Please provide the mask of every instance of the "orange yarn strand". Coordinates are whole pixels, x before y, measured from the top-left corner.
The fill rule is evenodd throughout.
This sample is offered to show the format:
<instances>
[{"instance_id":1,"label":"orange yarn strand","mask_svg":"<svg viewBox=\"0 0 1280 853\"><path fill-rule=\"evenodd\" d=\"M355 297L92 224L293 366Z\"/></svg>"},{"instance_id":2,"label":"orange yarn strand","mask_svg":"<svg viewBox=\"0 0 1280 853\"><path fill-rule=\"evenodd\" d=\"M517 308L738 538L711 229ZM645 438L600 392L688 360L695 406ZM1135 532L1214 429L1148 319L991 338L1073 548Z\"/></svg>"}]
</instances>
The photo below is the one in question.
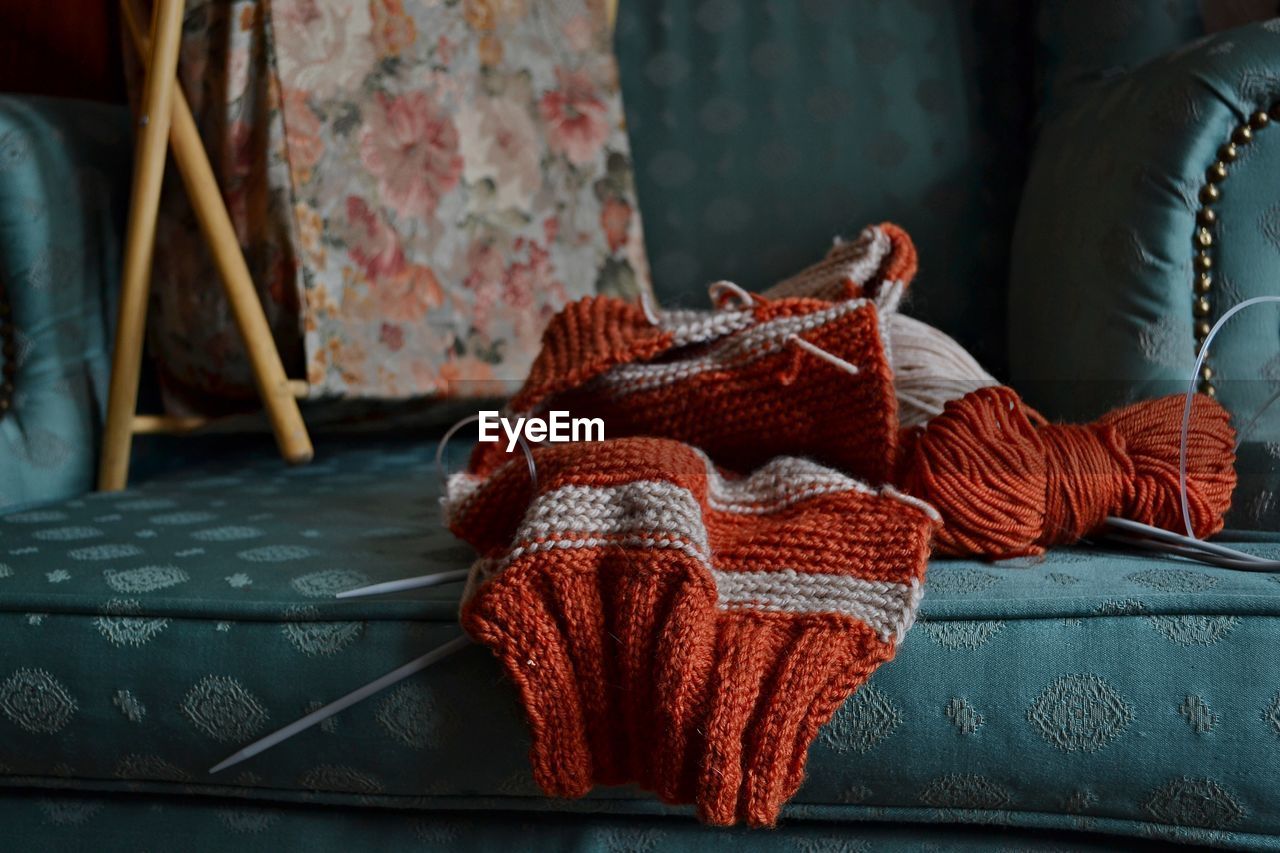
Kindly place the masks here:
<instances>
[{"instance_id":1,"label":"orange yarn strand","mask_svg":"<svg viewBox=\"0 0 1280 853\"><path fill-rule=\"evenodd\" d=\"M995 387L976 390L947 404L943 413L905 440L898 474L903 490L936 506L945 521L935 540L938 552L953 555L976 555L996 559L1043 553L1047 546L1073 543L1097 530L1107 516L1118 516L1168 529L1181 527L1178 474L1179 434L1183 397L1172 396L1123 407L1086 426L1048 424L1009 388ZM1235 483L1233 433L1227 412L1214 400L1198 395L1193 406L1188 449L1188 485L1192 525L1198 537L1220 531Z\"/></svg>"}]
</instances>

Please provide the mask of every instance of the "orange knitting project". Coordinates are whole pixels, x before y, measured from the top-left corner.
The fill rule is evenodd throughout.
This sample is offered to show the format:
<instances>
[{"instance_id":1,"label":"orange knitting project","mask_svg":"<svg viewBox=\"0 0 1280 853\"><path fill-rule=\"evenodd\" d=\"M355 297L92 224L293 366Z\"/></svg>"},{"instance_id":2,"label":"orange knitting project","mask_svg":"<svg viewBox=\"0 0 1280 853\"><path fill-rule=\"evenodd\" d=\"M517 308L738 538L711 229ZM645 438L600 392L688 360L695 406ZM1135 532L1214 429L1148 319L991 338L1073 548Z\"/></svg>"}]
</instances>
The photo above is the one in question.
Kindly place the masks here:
<instances>
[{"instance_id":1,"label":"orange knitting project","mask_svg":"<svg viewBox=\"0 0 1280 853\"><path fill-rule=\"evenodd\" d=\"M510 409L525 414L552 407L604 420L610 441L534 448L537 475L494 443L477 444L468 469L450 478L445 505L450 528L479 551L464 598L462 626L496 653L520 692L533 736L531 757L537 782L551 795L581 796L595 784L639 783L671 803L696 803L702 820L770 826L802 780L807 750L820 726L895 648L916 615L930 543L941 553L999 558L1031 554L1090 535L1111 514L1172 529L1180 525L1178 466L1182 397L1137 403L1083 426L1049 424L1007 387L982 387L951 400L951 389L996 382L953 342L923 324L894 316L901 293L916 271L915 251L905 232L887 222L833 248L827 258L757 297L726 283L712 287L717 311L652 311L603 296L570 304L547 328L542 351ZM1188 447L1188 489L1193 529L1201 537L1220 530L1235 482L1232 429L1217 402L1200 396L1193 406ZM905 364L919 426L899 430L891 328L917 339ZM970 373L955 386L929 380L935 351Z\"/></svg>"},{"instance_id":2,"label":"orange knitting project","mask_svg":"<svg viewBox=\"0 0 1280 853\"><path fill-rule=\"evenodd\" d=\"M695 802L702 820L716 824L771 825L802 781L807 751L820 726L893 650L916 615L935 512L889 487L879 490L810 461L780 456L746 478L721 471L701 451L671 439L631 438L592 444L553 445L534 450L538 474L536 492L522 464L504 466L486 480L465 472L451 478L445 508L451 529L481 552L462 610L463 628L495 652L520 691L532 732L531 760L537 782L552 795L580 797L595 784L639 783L672 803Z\"/></svg>"},{"instance_id":3,"label":"orange knitting project","mask_svg":"<svg viewBox=\"0 0 1280 853\"><path fill-rule=\"evenodd\" d=\"M778 286L778 290L822 294L773 298L749 297L750 303L712 311L667 311L648 318L640 307L609 297L588 298L571 304L550 322L530 375L508 408L520 414L557 407L580 417L602 417L609 436L658 435L692 443L735 470L748 471L783 453L807 456L876 483L891 479L898 437L897 413L883 317L893 310L916 268L914 247L900 228L887 224L867 229L860 241L837 245L828 261ZM495 445L480 445L472 466L486 471L509 457Z\"/></svg>"},{"instance_id":4,"label":"orange knitting project","mask_svg":"<svg viewBox=\"0 0 1280 853\"><path fill-rule=\"evenodd\" d=\"M1008 388L981 388L953 399L922 429L903 430L896 480L905 490L936 505L945 520L935 545L939 553L997 559L1042 553L1047 545L1071 544L1098 530L1107 516L1113 515L1172 530L1182 527L1177 464L1184 397L1178 396L1134 404L1110 413L1093 424L1081 426L1050 424ZM874 292L877 280L909 280L915 271L915 252L906 233L887 223L865 231L857 241L836 244L825 259L766 291L766 295L839 297L840 293ZM1213 399L1198 395L1193 401L1188 442L1188 496L1192 530L1201 537L1220 531L1235 486L1234 435L1227 412ZM910 324L931 334L933 344L954 342L921 323ZM995 380L979 369L972 378L979 386ZM859 290L849 289L850 276L870 283ZM881 265L882 271L867 273L869 263ZM945 375L931 389L947 388ZM878 242L891 248L877 252ZM956 369L953 362L939 369Z\"/></svg>"}]
</instances>

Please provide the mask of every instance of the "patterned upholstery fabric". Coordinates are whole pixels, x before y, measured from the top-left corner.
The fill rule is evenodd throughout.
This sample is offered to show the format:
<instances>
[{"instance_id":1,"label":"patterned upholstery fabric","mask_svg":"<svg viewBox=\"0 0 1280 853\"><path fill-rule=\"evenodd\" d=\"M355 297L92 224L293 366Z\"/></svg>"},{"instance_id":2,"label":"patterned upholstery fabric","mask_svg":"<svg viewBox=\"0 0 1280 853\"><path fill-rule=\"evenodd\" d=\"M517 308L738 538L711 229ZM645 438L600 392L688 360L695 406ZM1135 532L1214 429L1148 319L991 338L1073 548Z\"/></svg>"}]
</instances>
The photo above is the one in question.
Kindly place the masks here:
<instances>
[{"instance_id":1,"label":"patterned upholstery fabric","mask_svg":"<svg viewBox=\"0 0 1280 853\"><path fill-rule=\"evenodd\" d=\"M92 486L99 427L104 414L130 159L128 111L115 107L68 100L0 96L0 284L12 309L13 353L0 352L0 365L13 364L11 409L0 413L0 511L79 494ZM9 378L0 370L0 384Z\"/></svg>"},{"instance_id":2,"label":"patterned upholstery fabric","mask_svg":"<svg viewBox=\"0 0 1280 853\"><path fill-rule=\"evenodd\" d=\"M1254 112L1280 102L1280 19L1219 33L1095 86L1045 124L1025 192L1012 254L1010 345L1014 384L1046 415L1085 420L1116 404L1141 397L1186 390L1195 362L1193 259L1204 176L1235 129ZM1275 199L1274 176L1280 169L1280 130L1268 125L1244 145L1222 184L1208 252L1213 263L1209 323L1248 297L1276 293L1280 261L1280 208ZM1216 339L1209 359L1219 397L1243 429L1280 387L1280 306L1260 306L1238 316ZM1245 437L1256 446L1241 455L1242 488L1237 492L1232 524L1275 529L1280 523L1275 473L1280 467L1280 407L1271 406Z\"/></svg>"},{"instance_id":3,"label":"patterned upholstery fabric","mask_svg":"<svg viewBox=\"0 0 1280 853\"><path fill-rule=\"evenodd\" d=\"M276 0L187 3L180 71L288 369L311 383L313 395L378 398L496 394L523 377L548 316L572 298L599 292L631 297L647 287L647 273L604 6L596 0L434 3L427 0ZM173 399L195 408L215 407L217 398L254 396L242 345L182 189L176 179L167 187L160 227L152 342Z\"/></svg>"},{"instance_id":4,"label":"patterned upholstery fabric","mask_svg":"<svg viewBox=\"0 0 1280 853\"><path fill-rule=\"evenodd\" d=\"M204 795L288 802L449 809L668 812L652 798L625 788L599 790L583 801L547 801L531 782L527 739L516 698L491 655L477 646L220 776L208 777L206 768L242 745L455 636L458 584L384 598L335 601L334 592L361 584L468 565L472 555L439 525L431 444L372 440L325 446L312 467L284 469L267 446L199 468L164 474L126 493L92 496L0 517L0 624L7 648L0 665L0 783L8 786ZM929 569L921 620L895 658L845 704L811 749L807 781L783 817L796 821L959 822L1089 830L1159 839L1279 847L1280 819L1274 794L1280 780L1280 683L1267 661L1280 636L1280 584L1272 577L1092 549L1053 550L1044 560L994 564L938 560ZM1280 558L1280 534L1241 534L1243 549Z\"/></svg>"},{"instance_id":5,"label":"patterned upholstery fabric","mask_svg":"<svg viewBox=\"0 0 1280 853\"><path fill-rule=\"evenodd\" d=\"M1004 364L1004 313L1007 248L1017 194L1024 172L1032 103L1030 53L1033 4L1000 0L975 4L930 0L906 3L812 1L797 3L661 0L622 0L615 37L656 294L668 305L702 306L707 283L723 278L760 290L820 257L835 235L851 236L862 223L889 219L905 227L920 248L921 272L912 289L912 313L954 335L994 371Z\"/></svg>"}]
</instances>

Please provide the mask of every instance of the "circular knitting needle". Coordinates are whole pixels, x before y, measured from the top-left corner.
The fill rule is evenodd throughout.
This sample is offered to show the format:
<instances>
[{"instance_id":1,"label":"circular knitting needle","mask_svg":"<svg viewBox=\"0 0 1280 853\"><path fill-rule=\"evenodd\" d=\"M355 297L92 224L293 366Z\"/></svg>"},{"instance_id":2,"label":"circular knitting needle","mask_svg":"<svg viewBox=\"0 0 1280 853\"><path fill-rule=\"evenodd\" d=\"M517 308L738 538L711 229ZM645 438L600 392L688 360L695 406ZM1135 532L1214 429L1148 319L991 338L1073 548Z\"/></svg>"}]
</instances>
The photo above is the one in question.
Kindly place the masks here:
<instances>
[{"instance_id":1,"label":"circular knitting needle","mask_svg":"<svg viewBox=\"0 0 1280 853\"><path fill-rule=\"evenodd\" d=\"M208 771L212 775L238 764L267 750L353 705L459 651L472 642L465 634L460 634L451 640L371 682L281 728L248 745L214 766Z\"/></svg>"},{"instance_id":2,"label":"circular knitting needle","mask_svg":"<svg viewBox=\"0 0 1280 853\"><path fill-rule=\"evenodd\" d=\"M437 445L435 456L435 464L441 484L447 489L448 479L444 466L444 455L448 444L454 435L466 425L480 421L480 413L463 418L448 429ZM522 433L518 438L519 445L524 453L531 480L536 490L537 482L537 475L536 464L531 449Z\"/></svg>"},{"instance_id":3,"label":"circular knitting needle","mask_svg":"<svg viewBox=\"0 0 1280 853\"><path fill-rule=\"evenodd\" d=\"M1268 572L1280 569L1280 561L1272 560L1214 543L1188 537L1150 525L1121 518L1109 517L1106 524L1113 530L1121 533L1110 533L1110 538L1135 546L1157 551L1161 550L1201 562L1224 567Z\"/></svg>"},{"instance_id":4,"label":"circular knitting needle","mask_svg":"<svg viewBox=\"0 0 1280 853\"><path fill-rule=\"evenodd\" d=\"M1187 535L1190 539L1197 539L1191 524L1188 493L1188 441L1193 397L1197 389L1197 381L1214 339L1226 323L1237 313L1259 304L1267 304L1280 303L1280 296L1266 295L1250 298L1238 303L1220 317L1213 326L1201 345L1191 375L1184 402L1179 450L1179 486L1182 513ZM1270 405L1270 400L1262 409Z\"/></svg>"},{"instance_id":5,"label":"circular knitting needle","mask_svg":"<svg viewBox=\"0 0 1280 853\"><path fill-rule=\"evenodd\" d=\"M335 597L339 599L354 598L399 592L413 589L429 587L466 579L469 571L464 569L411 577L373 584L337 593Z\"/></svg>"},{"instance_id":6,"label":"circular knitting needle","mask_svg":"<svg viewBox=\"0 0 1280 853\"><path fill-rule=\"evenodd\" d=\"M1231 557L1206 551L1197 547L1181 545L1145 537L1112 534L1107 538L1117 543L1165 554L1169 554L1211 565L1244 571L1273 572L1280 570L1280 561L1263 559L1241 552L1235 552L1239 557Z\"/></svg>"}]
</instances>

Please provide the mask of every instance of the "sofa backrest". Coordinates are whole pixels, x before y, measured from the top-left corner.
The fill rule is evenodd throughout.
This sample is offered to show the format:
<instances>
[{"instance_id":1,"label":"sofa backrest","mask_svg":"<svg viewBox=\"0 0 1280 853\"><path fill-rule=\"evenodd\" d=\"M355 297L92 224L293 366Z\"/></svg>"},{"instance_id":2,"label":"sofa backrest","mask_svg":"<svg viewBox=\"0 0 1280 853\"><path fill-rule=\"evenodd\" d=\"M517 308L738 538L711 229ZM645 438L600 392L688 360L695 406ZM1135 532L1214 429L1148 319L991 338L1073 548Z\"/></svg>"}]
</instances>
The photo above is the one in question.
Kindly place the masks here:
<instances>
[{"instance_id":1,"label":"sofa backrest","mask_svg":"<svg viewBox=\"0 0 1280 853\"><path fill-rule=\"evenodd\" d=\"M705 305L705 284L722 278L759 289L821 257L835 235L853 235L865 224L888 219L905 227L917 242L922 265L912 293L911 311L953 333L994 369L1002 367L1007 244L1027 156L1033 101L1033 7L1024 0L880 2L873 0L805 0L801 2L622 0L615 34L644 227L656 293L666 304Z\"/></svg>"},{"instance_id":2,"label":"sofa backrest","mask_svg":"<svg viewBox=\"0 0 1280 853\"><path fill-rule=\"evenodd\" d=\"M615 38L655 291L667 304L704 305L704 285L721 277L758 289L818 258L836 234L851 235L868 222L890 219L906 227L918 244L921 264L908 310L954 335L998 375L1004 373L1007 270L1011 229L1035 133L1037 111L1068 98L1074 85L1165 52L1203 30L1198 0L1001 0L882 2L875 0L704 0L621 0Z\"/></svg>"}]
</instances>

